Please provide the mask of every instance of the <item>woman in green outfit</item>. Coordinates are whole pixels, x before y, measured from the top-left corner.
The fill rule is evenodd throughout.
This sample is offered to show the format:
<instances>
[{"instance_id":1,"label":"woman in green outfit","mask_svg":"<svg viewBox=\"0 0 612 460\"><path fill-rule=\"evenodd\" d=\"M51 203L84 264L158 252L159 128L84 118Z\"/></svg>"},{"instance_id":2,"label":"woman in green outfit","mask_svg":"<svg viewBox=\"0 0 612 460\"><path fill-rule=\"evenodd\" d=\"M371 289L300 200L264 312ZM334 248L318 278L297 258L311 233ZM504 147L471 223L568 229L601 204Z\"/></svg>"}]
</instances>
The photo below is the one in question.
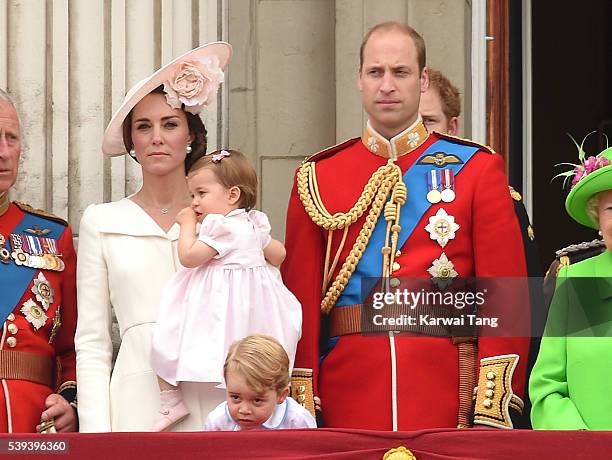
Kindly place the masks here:
<instances>
[{"instance_id":1,"label":"woman in green outfit","mask_svg":"<svg viewBox=\"0 0 612 460\"><path fill-rule=\"evenodd\" d=\"M534 429L581 429L612 430L612 317L612 148L608 148L595 157L584 158L584 153L580 147L580 164L571 172L563 175L573 175L572 188L566 200L566 210L572 218L581 224L599 230L605 242L606 249L602 254L562 268L559 272L556 287L538 357L530 377L529 390L532 403L531 418Z\"/></svg>"}]
</instances>

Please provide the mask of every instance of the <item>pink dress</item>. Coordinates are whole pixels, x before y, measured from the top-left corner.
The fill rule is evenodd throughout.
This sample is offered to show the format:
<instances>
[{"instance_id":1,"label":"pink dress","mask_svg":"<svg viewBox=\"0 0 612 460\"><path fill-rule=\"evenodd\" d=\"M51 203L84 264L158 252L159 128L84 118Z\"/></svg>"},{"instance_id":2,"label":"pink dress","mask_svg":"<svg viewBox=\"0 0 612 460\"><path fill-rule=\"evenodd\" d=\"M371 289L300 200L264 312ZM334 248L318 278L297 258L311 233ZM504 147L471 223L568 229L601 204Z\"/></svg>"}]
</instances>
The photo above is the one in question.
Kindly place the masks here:
<instances>
[{"instance_id":1,"label":"pink dress","mask_svg":"<svg viewBox=\"0 0 612 460\"><path fill-rule=\"evenodd\" d=\"M264 333L274 337L284 346L293 367L296 346L301 334L302 313L298 299L283 285L279 272L267 264L262 250L270 241L270 224L265 213L254 210L237 209L226 215L207 215L202 223L198 238L219 252L212 260L197 268L184 268L175 274L163 291L152 343L151 366L161 378L172 384L183 381L196 382L223 382L223 366L228 349L233 342L253 333Z\"/></svg>"}]
</instances>

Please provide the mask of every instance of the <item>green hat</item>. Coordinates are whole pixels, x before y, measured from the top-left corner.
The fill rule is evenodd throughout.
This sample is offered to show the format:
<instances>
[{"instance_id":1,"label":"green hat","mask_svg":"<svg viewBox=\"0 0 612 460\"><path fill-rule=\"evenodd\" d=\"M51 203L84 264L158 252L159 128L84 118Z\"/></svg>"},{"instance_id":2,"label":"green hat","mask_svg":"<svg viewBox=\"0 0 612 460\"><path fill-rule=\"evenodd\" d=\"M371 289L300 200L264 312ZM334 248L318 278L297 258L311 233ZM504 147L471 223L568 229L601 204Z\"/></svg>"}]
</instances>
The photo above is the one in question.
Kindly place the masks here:
<instances>
[{"instance_id":1,"label":"green hat","mask_svg":"<svg viewBox=\"0 0 612 460\"><path fill-rule=\"evenodd\" d=\"M575 169L578 179L568 195L565 204L566 209L569 215L579 223L591 228L597 229L598 225L588 214L586 210L587 204L591 197L602 191L612 190L612 146L601 152L597 157L590 157Z\"/></svg>"}]
</instances>

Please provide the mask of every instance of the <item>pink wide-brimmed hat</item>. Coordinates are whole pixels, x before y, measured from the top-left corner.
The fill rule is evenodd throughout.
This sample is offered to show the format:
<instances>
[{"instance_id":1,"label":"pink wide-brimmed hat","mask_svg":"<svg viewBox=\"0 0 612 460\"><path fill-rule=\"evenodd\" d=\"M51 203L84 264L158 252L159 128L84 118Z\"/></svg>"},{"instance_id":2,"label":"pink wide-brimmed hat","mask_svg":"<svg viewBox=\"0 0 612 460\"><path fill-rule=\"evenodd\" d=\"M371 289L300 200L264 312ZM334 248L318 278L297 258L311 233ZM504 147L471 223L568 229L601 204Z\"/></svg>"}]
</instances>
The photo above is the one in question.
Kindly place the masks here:
<instances>
[{"instance_id":1,"label":"pink wide-brimmed hat","mask_svg":"<svg viewBox=\"0 0 612 460\"><path fill-rule=\"evenodd\" d=\"M103 136L102 150L105 155L112 156L118 156L127 153L123 138L123 123L130 112L139 101L160 85L164 85L164 90L168 104L175 109L184 106L185 111L197 114L206 106L212 102L216 96L218 88L224 77L223 71L227 65L232 55L232 46L225 42L214 42L199 47L190 51L175 59L135 85L128 91L123 102L110 121Z\"/></svg>"}]
</instances>

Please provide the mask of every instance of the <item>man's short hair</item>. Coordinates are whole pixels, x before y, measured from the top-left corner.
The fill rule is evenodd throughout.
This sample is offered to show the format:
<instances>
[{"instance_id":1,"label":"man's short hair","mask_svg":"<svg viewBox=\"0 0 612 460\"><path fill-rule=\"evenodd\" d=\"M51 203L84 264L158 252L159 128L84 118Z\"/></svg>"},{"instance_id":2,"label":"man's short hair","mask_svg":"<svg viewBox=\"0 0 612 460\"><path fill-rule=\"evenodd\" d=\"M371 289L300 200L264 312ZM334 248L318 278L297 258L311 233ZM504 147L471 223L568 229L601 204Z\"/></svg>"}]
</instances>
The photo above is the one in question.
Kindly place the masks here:
<instances>
[{"instance_id":1,"label":"man's short hair","mask_svg":"<svg viewBox=\"0 0 612 460\"><path fill-rule=\"evenodd\" d=\"M452 84L447 77L439 71L428 67L429 83L429 88L437 91L440 97L443 112L449 120L460 115L461 111L461 104L460 93L457 87Z\"/></svg>"},{"instance_id":2,"label":"man's short hair","mask_svg":"<svg viewBox=\"0 0 612 460\"><path fill-rule=\"evenodd\" d=\"M359 68L361 71L363 64L365 46L372 35L377 32L387 32L393 30L398 30L411 37L417 50L417 59L419 67L419 71L422 71L425 66L426 60L426 49L425 42L421 35L416 30L409 26L395 21L386 22L380 23L371 28L364 37L360 47L360 64Z\"/></svg>"},{"instance_id":3,"label":"man's short hair","mask_svg":"<svg viewBox=\"0 0 612 460\"><path fill-rule=\"evenodd\" d=\"M1 88L0 89L0 100L3 100L9 103L13 108L14 109L17 116L18 121L20 130L22 125L20 115L19 117L19 113L17 110L15 102L7 92Z\"/></svg>"}]
</instances>

